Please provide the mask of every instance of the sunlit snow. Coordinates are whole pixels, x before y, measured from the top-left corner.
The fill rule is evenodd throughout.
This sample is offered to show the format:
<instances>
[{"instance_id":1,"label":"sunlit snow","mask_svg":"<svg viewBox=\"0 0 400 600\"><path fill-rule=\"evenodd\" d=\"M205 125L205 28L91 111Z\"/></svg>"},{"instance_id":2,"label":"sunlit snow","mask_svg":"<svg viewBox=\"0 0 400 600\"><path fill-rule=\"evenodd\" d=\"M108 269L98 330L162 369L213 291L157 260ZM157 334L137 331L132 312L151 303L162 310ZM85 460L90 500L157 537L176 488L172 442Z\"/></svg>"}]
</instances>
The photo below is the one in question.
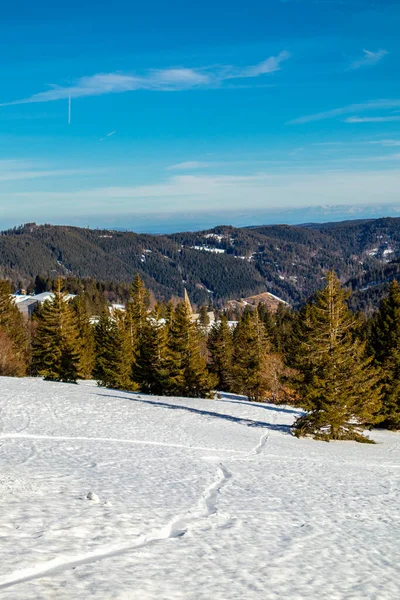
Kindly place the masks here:
<instances>
[{"instance_id":1,"label":"sunlit snow","mask_svg":"<svg viewBox=\"0 0 400 600\"><path fill-rule=\"evenodd\" d=\"M400 435L383 431L373 432L376 446L345 442L326 443L292 437L290 427L298 412L291 407L251 404L236 396L213 400L151 397L99 388L90 383L75 385L48 383L35 379L0 378L0 598L11 599L186 599L194 600L267 599L394 599L400 597L399 573L400 553L399 497Z\"/></svg>"}]
</instances>

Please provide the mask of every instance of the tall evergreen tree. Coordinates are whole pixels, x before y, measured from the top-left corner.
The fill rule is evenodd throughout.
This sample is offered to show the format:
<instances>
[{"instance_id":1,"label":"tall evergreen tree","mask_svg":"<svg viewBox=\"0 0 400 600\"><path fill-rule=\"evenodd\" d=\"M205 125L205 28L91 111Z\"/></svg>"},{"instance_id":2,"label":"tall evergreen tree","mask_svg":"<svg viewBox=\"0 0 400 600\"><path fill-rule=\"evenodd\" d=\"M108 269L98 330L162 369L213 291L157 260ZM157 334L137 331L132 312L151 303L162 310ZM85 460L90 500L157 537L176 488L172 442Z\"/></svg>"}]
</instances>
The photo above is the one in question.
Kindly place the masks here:
<instances>
[{"instance_id":1,"label":"tall evergreen tree","mask_svg":"<svg viewBox=\"0 0 400 600\"><path fill-rule=\"evenodd\" d=\"M74 300L72 304L75 314L78 331L78 338L80 345L80 368L81 376L85 379L90 379L92 375L95 359L95 351L94 328L90 321L88 306L88 300L85 294L79 294Z\"/></svg>"},{"instance_id":2,"label":"tall evergreen tree","mask_svg":"<svg viewBox=\"0 0 400 600\"><path fill-rule=\"evenodd\" d=\"M383 387L382 408L380 413L383 419L382 426L392 429L400 429L400 286L395 279L390 285L388 295L380 303L378 310L372 318L371 329L368 341L368 345L370 352L374 357L376 365L381 369Z\"/></svg>"},{"instance_id":3,"label":"tall evergreen tree","mask_svg":"<svg viewBox=\"0 0 400 600\"><path fill-rule=\"evenodd\" d=\"M81 344L79 340L79 332L75 313L65 293L61 288L61 280L57 280L54 298L43 303L42 307L37 316L37 328L32 350L32 368L34 373L48 380L68 382L76 382L78 378L82 376L81 369Z\"/></svg>"},{"instance_id":4,"label":"tall evergreen tree","mask_svg":"<svg viewBox=\"0 0 400 600\"><path fill-rule=\"evenodd\" d=\"M141 343L141 336L148 316L149 300L149 292L147 291L143 282L139 275L137 274L132 285L131 293L131 297L127 305L125 314L124 321L129 342L131 363L133 371Z\"/></svg>"},{"instance_id":5,"label":"tall evergreen tree","mask_svg":"<svg viewBox=\"0 0 400 600\"><path fill-rule=\"evenodd\" d=\"M209 364L209 370L217 379L217 389L222 391L231 392L232 367L233 345L232 333L228 323L228 318L224 313L218 322L214 323L209 333L207 345L210 353Z\"/></svg>"},{"instance_id":6,"label":"tall evergreen tree","mask_svg":"<svg viewBox=\"0 0 400 600\"><path fill-rule=\"evenodd\" d=\"M356 319L349 310L346 304L346 295L334 273L330 272L327 276L327 285L303 311L302 321L297 342L297 354L294 363L299 375L293 381L299 395L302 405L308 412L297 420L295 427L296 435L300 436L310 434L317 438L326 439L368 441L362 434L362 428L377 421L377 414L381 406L380 398L379 375L371 365L372 359L365 356L365 343L353 338Z\"/></svg>"},{"instance_id":7,"label":"tall evergreen tree","mask_svg":"<svg viewBox=\"0 0 400 600\"><path fill-rule=\"evenodd\" d=\"M202 335L197 325L193 322L190 308L187 302L183 301L177 305L168 332L167 368L169 381L167 390L169 395L178 395L192 397L203 397L210 394L215 382L208 372L202 345Z\"/></svg>"},{"instance_id":8,"label":"tall evergreen tree","mask_svg":"<svg viewBox=\"0 0 400 600\"><path fill-rule=\"evenodd\" d=\"M168 329L164 319L161 316L161 310L158 305L151 313L149 317L145 322L142 329L141 342L138 350L136 362L133 372L134 379L138 384L141 391L155 395L163 395L168 390L169 373L167 362Z\"/></svg>"},{"instance_id":9,"label":"tall evergreen tree","mask_svg":"<svg viewBox=\"0 0 400 600\"><path fill-rule=\"evenodd\" d=\"M268 368L269 347L264 326L259 318L257 309L254 311L245 311L239 321L233 335L234 348L232 362L232 389L238 393L248 396L249 400L256 401L263 401L267 396L270 385L269 378L270 376Z\"/></svg>"},{"instance_id":10,"label":"tall evergreen tree","mask_svg":"<svg viewBox=\"0 0 400 600\"><path fill-rule=\"evenodd\" d=\"M130 342L127 332L123 314L116 310L113 316L105 312L100 316L99 320L94 329L95 347L96 356L93 374L99 385L116 389L134 390L138 387L132 382L131 375Z\"/></svg>"}]
</instances>

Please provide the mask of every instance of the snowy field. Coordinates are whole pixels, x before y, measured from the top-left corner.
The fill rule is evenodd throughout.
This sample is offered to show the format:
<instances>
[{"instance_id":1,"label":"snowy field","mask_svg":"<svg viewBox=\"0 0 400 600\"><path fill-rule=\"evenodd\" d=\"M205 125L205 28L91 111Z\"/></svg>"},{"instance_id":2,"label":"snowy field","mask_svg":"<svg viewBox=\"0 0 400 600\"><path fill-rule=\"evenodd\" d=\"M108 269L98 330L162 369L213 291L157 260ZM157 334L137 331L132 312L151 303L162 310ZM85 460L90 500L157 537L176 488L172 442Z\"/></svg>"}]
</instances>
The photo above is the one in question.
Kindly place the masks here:
<instances>
[{"instance_id":1,"label":"snowy field","mask_svg":"<svg viewBox=\"0 0 400 600\"><path fill-rule=\"evenodd\" d=\"M39 380L0 378L0 599L111 599L136 600L161 599L220 600L241 599L400 599L400 533L399 510L400 435L383 431L373 433L377 445L364 445L348 442L326 443L292 437L289 428L297 414L293 409L250 403L232 396L219 401L149 397L99 388L92 384L71 385L48 383Z\"/></svg>"}]
</instances>

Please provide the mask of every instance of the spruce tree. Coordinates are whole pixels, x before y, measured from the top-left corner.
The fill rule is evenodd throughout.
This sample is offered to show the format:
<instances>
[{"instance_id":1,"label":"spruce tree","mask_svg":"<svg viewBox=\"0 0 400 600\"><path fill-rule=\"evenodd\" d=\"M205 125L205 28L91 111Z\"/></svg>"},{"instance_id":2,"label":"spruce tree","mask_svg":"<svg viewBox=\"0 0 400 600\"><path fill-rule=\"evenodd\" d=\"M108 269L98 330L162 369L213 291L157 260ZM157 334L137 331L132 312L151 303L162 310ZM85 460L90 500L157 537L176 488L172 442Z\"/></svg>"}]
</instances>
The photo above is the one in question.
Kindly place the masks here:
<instances>
[{"instance_id":1,"label":"spruce tree","mask_svg":"<svg viewBox=\"0 0 400 600\"><path fill-rule=\"evenodd\" d=\"M268 368L269 348L265 330L263 325L259 318L257 309L253 312L245 311L239 321L233 335L234 348L232 362L232 390L238 393L246 395L251 401L261 401L266 399L270 385L270 376Z\"/></svg>"},{"instance_id":2,"label":"spruce tree","mask_svg":"<svg viewBox=\"0 0 400 600\"><path fill-rule=\"evenodd\" d=\"M210 318L208 314L208 311L207 306L202 305L199 310L199 324L206 328L209 326L210 322Z\"/></svg>"},{"instance_id":3,"label":"spruce tree","mask_svg":"<svg viewBox=\"0 0 400 600\"><path fill-rule=\"evenodd\" d=\"M37 315L37 327L32 349L32 368L34 373L52 381L75 382L82 376L81 369L81 346L77 321L73 308L67 299L67 295L61 288L61 280L57 280L53 299L45 301Z\"/></svg>"},{"instance_id":4,"label":"spruce tree","mask_svg":"<svg viewBox=\"0 0 400 600\"><path fill-rule=\"evenodd\" d=\"M169 373L167 362L167 356L168 330L165 321L161 316L162 312L158 305L151 313L149 317L143 325L142 332L135 365L133 371L133 376L139 387L142 392L155 395L162 395L166 393L168 389Z\"/></svg>"},{"instance_id":5,"label":"spruce tree","mask_svg":"<svg viewBox=\"0 0 400 600\"><path fill-rule=\"evenodd\" d=\"M374 356L376 366L381 369L381 379L383 386L382 408L380 414L383 420L381 426L393 429L400 429L400 287L395 279L390 285L387 297L382 300L377 311L371 320L371 329L368 341L369 352Z\"/></svg>"},{"instance_id":6,"label":"spruce tree","mask_svg":"<svg viewBox=\"0 0 400 600\"><path fill-rule=\"evenodd\" d=\"M168 395L177 395L191 397L204 397L210 394L215 382L208 372L202 344L202 335L197 325L193 321L189 302L182 301L177 305L170 325L168 329L168 346L167 355L168 385L167 389Z\"/></svg>"},{"instance_id":7,"label":"spruce tree","mask_svg":"<svg viewBox=\"0 0 400 600\"><path fill-rule=\"evenodd\" d=\"M141 343L141 336L148 316L149 298L149 293L146 289L142 280L138 274L137 274L132 285L131 292L131 297L127 305L124 320L127 336L128 336L131 365L133 371Z\"/></svg>"},{"instance_id":8,"label":"spruce tree","mask_svg":"<svg viewBox=\"0 0 400 600\"><path fill-rule=\"evenodd\" d=\"M0 375L8 375L21 376L25 374L27 365L28 343L26 328L24 324L23 317L14 303L11 296L11 289L10 284L6 281L2 280L0 283L0 310L1 354L2 356L0 370Z\"/></svg>"},{"instance_id":9,"label":"spruce tree","mask_svg":"<svg viewBox=\"0 0 400 600\"><path fill-rule=\"evenodd\" d=\"M341 288L340 283L334 273L330 272L327 276L327 286L303 309L301 325L298 331L297 351L293 366L296 367L298 373L293 382L300 398L301 405L309 412L297 420L295 427L296 436L310 435L322 439L369 441L362 433L362 428L378 421L377 414L381 406L380 398L379 375L371 365L371 358L365 358L365 343L355 338L354 333L357 322L356 318L349 310L346 303L346 294Z\"/></svg>"},{"instance_id":10,"label":"spruce tree","mask_svg":"<svg viewBox=\"0 0 400 600\"><path fill-rule=\"evenodd\" d=\"M232 366L233 344L232 333L228 323L227 317L224 313L220 318L219 322L214 323L209 333L207 345L210 354L209 363L209 370L217 379L217 389L221 391L231 392Z\"/></svg>"},{"instance_id":11,"label":"spruce tree","mask_svg":"<svg viewBox=\"0 0 400 600\"><path fill-rule=\"evenodd\" d=\"M126 326L124 319L125 315L117 310L112 317L105 311L100 317L94 329L95 345L95 362L93 374L99 385L115 389L134 390L138 388L131 380L131 371L132 367L130 355L130 341Z\"/></svg>"},{"instance_id":12,"label":"spruce tree","mask_svg":"<svg viewBox=\"0 0 400 600\"><path fill-rule=\"evenodd\" d=\"M72 304L75 313L78 330L78 337L80 345L80 370L82 378L87 379L91 379L95 360L95 351L94 328L90 321L88 306L88 300L85 294L79 294L74 300Z\"/></svg>"}]
</instances>

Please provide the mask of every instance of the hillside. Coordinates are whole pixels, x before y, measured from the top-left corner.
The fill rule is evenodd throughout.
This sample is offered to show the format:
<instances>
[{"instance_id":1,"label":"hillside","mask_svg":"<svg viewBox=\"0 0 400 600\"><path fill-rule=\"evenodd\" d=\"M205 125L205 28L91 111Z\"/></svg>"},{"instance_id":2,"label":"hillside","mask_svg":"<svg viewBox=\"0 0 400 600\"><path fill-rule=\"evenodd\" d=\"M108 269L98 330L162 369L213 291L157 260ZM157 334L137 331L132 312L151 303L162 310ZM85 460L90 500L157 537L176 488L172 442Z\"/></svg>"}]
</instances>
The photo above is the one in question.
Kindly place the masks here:
<instances>
[{"instance_id":1,"label":"hillside","mask_svg":"<svg viewBox=\"0 0 400 600\"><path fill-rule=\"evenodd\" d=\"M250 297L267 291L295 305L304 301L312 292L320 287L325 270L334 268L343 282L351 281L353 289L367 288L366 282L377 285L391 278L385 274L388 267L397 273L399 263L393 262L400 258L400 219L387 218L368 221L350 221L341 223L315 224L299 227L283 225L247 228L219 227L207 231L183 233L166 236L140 235L130 232L102 231L72 227L29 224L3 233L0 237L0 276L9 278L25 286L37 275L52 277L69 274L79 277L93 277L105 281L131 281L136 271L140 273L149 288L160 298L181 297L185 286L195 304L213 303L220 306L230 300Z\"/></svg>"},{"instance_id":2,"label":"hillside","mask_svg":"<svg viewBox=\"0 0 400 600\"><path fill-rule=\"evenodd\" d=\"M0 569L0 598L34 600L53 597L62 600L74 598L162 600L177 599L209 600L297 598L398 598L400 590L398 576L399 546L398 495L399 436L383 431L372 433L378 444L326 443L292 437L289 430L297 412L291 408L252 404L233 396L215 400L151 397L98 388L90 383L74 385L43 382L39 379L1 379L0 472L0 495L2 558Z\"/></svg>"}]
</instances>

